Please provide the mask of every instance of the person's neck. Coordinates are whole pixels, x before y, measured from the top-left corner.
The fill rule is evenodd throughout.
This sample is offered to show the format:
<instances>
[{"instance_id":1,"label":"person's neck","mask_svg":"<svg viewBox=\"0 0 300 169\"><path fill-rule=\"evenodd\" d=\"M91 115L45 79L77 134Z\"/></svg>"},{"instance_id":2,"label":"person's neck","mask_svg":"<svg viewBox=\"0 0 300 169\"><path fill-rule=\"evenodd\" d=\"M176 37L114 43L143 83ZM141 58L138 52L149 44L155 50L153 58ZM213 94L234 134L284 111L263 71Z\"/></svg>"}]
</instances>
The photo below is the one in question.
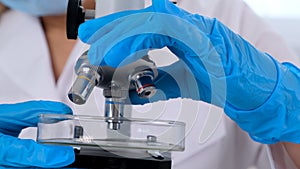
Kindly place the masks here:
<instances>
[{"instance_id":1,"label":"person's neck","mask_svg":"<svg viewBox=\"0 0 300 169\"><path fill-rule=\"evenodd\" d=\"M1 2L0 5L0 15L6 11L7 9L7 7L2 4Z\"/></svg>"},{"instance_id":2,"label":"person's neck","mask_svg":"<svg viewBox=\"0 0 300 169\"><path fill-rule=\"evenodd\" d=\"M76 42L76 41L72 40L68 40L66 36L66 18L65 14L60 16L52 16L42 17L41 20L42 23L44 28L45 36L47 40L50 54L52 63L53 73L55 77L56 82L57 81L61 74L70 54Z\"/></svg>"}]
</instances>

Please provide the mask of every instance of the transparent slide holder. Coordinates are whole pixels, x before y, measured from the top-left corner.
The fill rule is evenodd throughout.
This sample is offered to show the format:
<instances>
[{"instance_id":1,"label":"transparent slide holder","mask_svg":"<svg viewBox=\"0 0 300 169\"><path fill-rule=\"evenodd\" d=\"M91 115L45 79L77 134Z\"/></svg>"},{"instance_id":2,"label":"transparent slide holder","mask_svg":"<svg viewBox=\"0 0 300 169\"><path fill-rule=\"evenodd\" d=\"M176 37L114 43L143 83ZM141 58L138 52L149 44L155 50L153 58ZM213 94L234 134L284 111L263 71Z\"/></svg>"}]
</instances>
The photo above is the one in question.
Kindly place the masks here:
<instances>
[{"instance_id":1,"label":"transparent slide holder","mask_svg":"<svg viewBox=\"0 0 300 169\"><path fill-rule=\"evenodd\" d=\"M114 119L102 117L88 116L78 116L66 115L48 114L46 115L41 115L39 120L37 142L48 144L69 145L76 147L85 146L96 147L100 147L103 149L125 149L169 151L184 151L185 124L181 122L171 121L140 119L125 119L127 118ZM121 122L121 128L118 130L114 130L108 129L107 125L108 125L107 121L111 121L113 120Z\"/></svg>"}]
</instances>

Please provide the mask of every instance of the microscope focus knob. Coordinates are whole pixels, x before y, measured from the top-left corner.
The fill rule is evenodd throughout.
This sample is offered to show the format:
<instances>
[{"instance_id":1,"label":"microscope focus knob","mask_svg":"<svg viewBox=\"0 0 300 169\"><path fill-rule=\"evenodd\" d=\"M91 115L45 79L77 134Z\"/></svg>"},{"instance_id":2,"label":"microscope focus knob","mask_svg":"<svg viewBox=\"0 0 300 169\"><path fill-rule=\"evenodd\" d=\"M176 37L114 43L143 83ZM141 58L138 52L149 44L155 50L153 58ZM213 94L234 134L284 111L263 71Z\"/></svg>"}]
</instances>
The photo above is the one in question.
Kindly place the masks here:
<instances>
[{"instance_id":1,"label":"microscope focus knob","mask_svg":"<svg viewBox=\"0 0 300 169\"><path fill-rule=\"evenodd\" d=\"M85 21L85 11L83 7L82 6L81 0L69 0L68 4L67 13L67 38L70 39L77 39L79 25Z\"/></svg>"}]
</instances>

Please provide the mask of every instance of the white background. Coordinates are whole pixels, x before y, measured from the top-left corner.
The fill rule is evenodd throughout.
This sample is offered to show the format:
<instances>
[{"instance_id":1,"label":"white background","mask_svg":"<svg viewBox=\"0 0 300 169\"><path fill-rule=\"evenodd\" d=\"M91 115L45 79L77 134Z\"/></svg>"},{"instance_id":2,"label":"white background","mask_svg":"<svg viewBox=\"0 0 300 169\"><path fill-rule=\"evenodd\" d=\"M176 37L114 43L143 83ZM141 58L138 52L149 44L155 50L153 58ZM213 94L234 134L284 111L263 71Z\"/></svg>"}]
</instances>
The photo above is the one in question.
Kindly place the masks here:
<instances>
[{"instance_id":1,"label":"white background","mask_svg":"<svg viewBox=\"0 0 300 169\"><path fill-rule=\"evenodd\" d=\"M255 12L266 19L273 25L276 30L284 36L289 44L299 56L300 58L300 0L244 0Z\"/></svg>"}]
</instances>

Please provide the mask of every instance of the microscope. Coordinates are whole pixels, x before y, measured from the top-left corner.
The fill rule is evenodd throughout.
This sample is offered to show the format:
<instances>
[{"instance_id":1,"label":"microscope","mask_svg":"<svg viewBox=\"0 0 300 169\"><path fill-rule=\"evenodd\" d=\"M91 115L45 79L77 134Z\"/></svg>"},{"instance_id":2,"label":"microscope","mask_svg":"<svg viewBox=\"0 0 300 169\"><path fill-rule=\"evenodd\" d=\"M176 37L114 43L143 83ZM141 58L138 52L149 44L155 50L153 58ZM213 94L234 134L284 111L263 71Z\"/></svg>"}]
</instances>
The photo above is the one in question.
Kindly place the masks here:
<instances>
[{"instance_id":1,"label":"microscope","mask_svg":"<svg viewBox=\"0 0 300 169\"><path fill-rule=\"evenodd\" d=\"M156 89L153 83L158 74L157 68L154 62L146 55L132 63L119 67L115 68L108 66L99 66L90 64L88 58L88 51L86 51L77 60L75 68L76 78L68 94L69 99L75 104L84 105L89 98L94 88L102 88L105 101L104 116L98 116L52 115L41 115L38 127L38 142L45 144L68 145L73 146L76 154L76 161L66 168L87 168L110 169L171 169L172 162L171 157L171 151L184 151L185 124L177 121L173 121L146 119L140 119L124 116L124 106L130 103L129 92L135 92L141 98L148 99L155 95ZM70 39L76 39L79 25L89 19L97 18L118 11L144 8L145 4L144 0L91 0L95 5L95 9L85 9L81 0L69 0L67 15L67 37Z\"/></svg>"}]
</instances>

